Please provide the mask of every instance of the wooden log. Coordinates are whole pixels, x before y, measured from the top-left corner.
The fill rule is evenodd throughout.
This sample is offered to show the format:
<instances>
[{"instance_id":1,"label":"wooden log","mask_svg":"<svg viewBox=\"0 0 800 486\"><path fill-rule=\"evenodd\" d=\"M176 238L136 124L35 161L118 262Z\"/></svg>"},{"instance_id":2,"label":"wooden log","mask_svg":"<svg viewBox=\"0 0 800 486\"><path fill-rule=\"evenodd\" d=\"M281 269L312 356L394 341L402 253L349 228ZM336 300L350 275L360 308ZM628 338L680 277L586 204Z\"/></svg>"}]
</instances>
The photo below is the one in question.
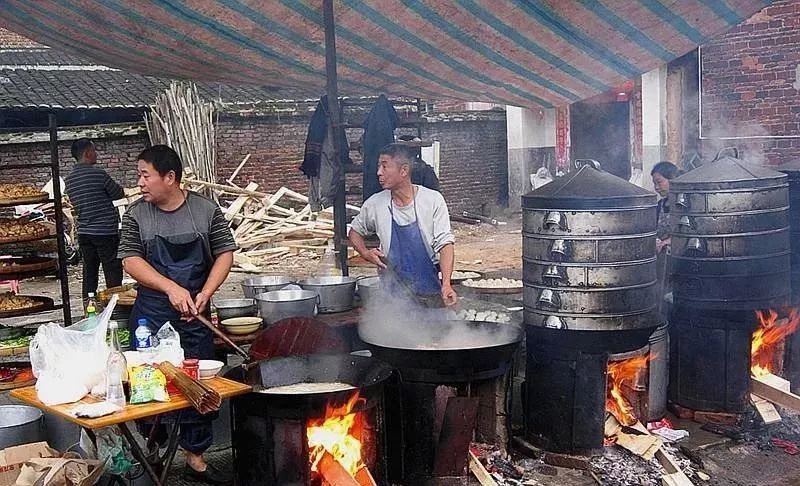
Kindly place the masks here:
<instances>
[{"instance_id":1,"label":"wooden log","mask_svg":"<svg viewBox=\"0 0 800 486\"><path fill-rule=\"evenodd\" d=\"M329 453L325 452L318 465L318 470L323 480L323 484L327 484L333 486L361 486L351 474Z\"/></svg>"},{"instance_id":2,"label":"wooden log","mask_svg":"<svg viewBox=\"0 0 800 486\"><path fill-rule=\"evenodd\" d=\"M656 453L655 456L658 461L665 470L667 474L662 477L662 486L694 486L691 480L683 472L672 455L660 448Z\"/></svg>"},{"instance_id":3,"label":"wooden log","mask_svg":"<svg viewBox=\"0 0 800 486\"><path fill-rule=\"evenodd\" d=\"M769 425L783 421L774 405L770 402L751 393L751 399L756 410L765 425Z\"/></svg>"},{"instance_id":4,"label":"wooden log","mask_svg":"<svg viewBox=\"0 0 800 486\"><path fill-rule=\"evenodd\" d=\"M368 468L364 466L357 471L355 475L355 480L362 486L378 486L374 478Z\"/></svg>"},{"instance_id":5,"label":"wooden log","mask_svg":"<svg viewBox=\"0 0 800 486\"><path fill-rule=\"evenodd\" d=\"M751 376L750 385L751 393L782 407L791 409L796 411L800 411L800 397L790 392L785 391L778 386L775 385L775 381L768 376L762 377L755 377Z\"/></svg>"},{"instance_id":6,"label":"wooden log","mask_svg":"<svg viewBox=\"0 0 800 486\"><path fill-rule=\"evenodd\" d=\"M630 427L642 433L640 434L627 433L612 414L608 414L605 424L605 436L616 438L616 444L643 458L648 461L652 459L663 444L660 437L650 434L648 430L639 422Z\"/></svg>"},{"instance_id":7,"label":"wooden log","mask_svg":"<svg viewBox=\"0 0 800 486\"><path fill-rule=\"evenodd\" d=\"M497 486L496 482L482 464L472 451L468 451L469 459L469 469L481 485L482 486Z\"/></svg>"}]
</instances>

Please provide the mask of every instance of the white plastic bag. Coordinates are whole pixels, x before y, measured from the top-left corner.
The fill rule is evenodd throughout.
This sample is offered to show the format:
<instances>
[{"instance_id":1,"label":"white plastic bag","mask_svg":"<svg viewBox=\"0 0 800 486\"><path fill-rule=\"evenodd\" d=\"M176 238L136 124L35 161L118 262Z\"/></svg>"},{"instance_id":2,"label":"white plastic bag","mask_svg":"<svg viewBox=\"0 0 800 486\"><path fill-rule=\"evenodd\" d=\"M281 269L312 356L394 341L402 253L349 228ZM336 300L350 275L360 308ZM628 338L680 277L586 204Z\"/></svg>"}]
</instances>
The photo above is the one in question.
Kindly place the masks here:
<instances>
[{"instance_id":1,"label":"white plastic bag","mask_svg":"<svg viewBox=\"0 0 800 486\"><path fill-rule=\"evenodd\" d=\"M118 297L114 295L106 308L99 318L97 326L90 329L84 329L80 326L62 327L54 323L40 326L30 345L30 355L33 372L37 379L36 388L39 400L48 406L78 401L97 385L103 382L109 349L106 340L108 323Z\"/></svg>"}]
</instances>

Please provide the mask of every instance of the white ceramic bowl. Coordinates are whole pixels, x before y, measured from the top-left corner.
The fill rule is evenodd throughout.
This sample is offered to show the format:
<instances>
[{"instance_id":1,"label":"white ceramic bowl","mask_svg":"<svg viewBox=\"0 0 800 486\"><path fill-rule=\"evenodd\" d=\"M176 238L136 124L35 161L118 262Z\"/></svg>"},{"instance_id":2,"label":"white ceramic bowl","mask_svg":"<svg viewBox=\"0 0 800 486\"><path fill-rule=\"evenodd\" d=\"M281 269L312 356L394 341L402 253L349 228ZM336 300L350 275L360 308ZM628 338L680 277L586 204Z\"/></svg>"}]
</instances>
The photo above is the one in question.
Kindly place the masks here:
<instances>
[{"instance_id":1,"label":"white ceramic bowl","mask_svg":"<svg viewBox=\"0 0 800 486\"><path fill-rule=\"evenodd\" d=\"M224 363L220 361L216 360L199 360L199 379L208 379L212 378L218 374L224 365Z\"/></svg>"}]
</instances>

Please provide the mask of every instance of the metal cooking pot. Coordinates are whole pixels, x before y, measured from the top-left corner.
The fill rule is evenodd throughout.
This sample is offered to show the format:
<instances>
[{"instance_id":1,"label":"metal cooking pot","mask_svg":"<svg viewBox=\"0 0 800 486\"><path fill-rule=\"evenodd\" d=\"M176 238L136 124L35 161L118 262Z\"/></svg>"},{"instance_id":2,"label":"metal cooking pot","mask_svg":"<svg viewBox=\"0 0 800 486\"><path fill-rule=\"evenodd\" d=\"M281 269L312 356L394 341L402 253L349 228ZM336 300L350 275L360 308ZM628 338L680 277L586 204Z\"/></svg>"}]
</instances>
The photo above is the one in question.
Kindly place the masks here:
<instances>
[{"instance_id":1,"label":"metal cooking pot","mask_svg":"<svg viewBox=\"0 0 800 486\"><path fill-rule=\"evenodd\" d=\"M656 231L656 200L654 194L610 174L597 170L592 164L584 166L523 196L523 244L524 320L526 325L568 331L622 331L653 327L655 322L657 282L655 245Z\"/></svg>"},{"instance_id":2,"label":"metal cooking pot","mask_svg":"<svg viewBox=\"0 0 800 486\"><path fill-rule=\"evenodd\" d=\"M381 284L380 277L376 276L359 279L357 283L357 291L363 305L369 304L370 302L374 302L381 290Z\"/></svg>"},{"instance_id":3,"label":"metal cooking pot","mask_svg":"<svg viewBox=\"0 0 800 486\"><path fill-rule=\"evenodd\" d=\"M257 301L262 319L267 326L286 318L306 316L311 317L316 316L318 311L319 295L315 292L308 290L280 290L257 294L255 300Z\"/></svg>"},{"instance_id":4,"label":"metal cooking pot","mask_svg":"<svg viewBox=\"0 0 800 486\"><path fill-rule=\"evenodd\" d=\"M257 313L257 308L254 299L250 298L246 298L244 299L215 299L212 301L217 310L220 321L231 318L240 317L246 317L255 316Z\"/></svg>"},{"instance_id":5,"label":"metal cooking pot","mask_svg":"<svg viewBox=\"0 0 800 486\"><path fill-rule=\"evenodd\" d=\"M241 284L243 292L245 297L253 299L257 294L273 291L280 290L294 281L290 278L285 276L261 276L246 279Z\"/></svg>"},{"instance_id":6,"label":"metal cooking pot","mask_svg":"<svg viewBox=\"0 0 800 486\"><path fill-rule=\"evenodd\" d=\"M346 311L352 309L355 294L357 279L353 277L332 276L307 278L298 282L301 288L316 292L319 296L319 313L332 313Z\"/></svg>"},{"instance_id":7,"label":"metal cooking pot","mask_svg":"<svg viewBox=\"0 0 800 486\"><path fill-rule=\"evenodd\" d=\"M6 405L0 407L0 450L9 447L34 442L38 442L44 440L43 427L43 413L38 409L33 407L18 405Z\"/></svg>"}]
</instances>

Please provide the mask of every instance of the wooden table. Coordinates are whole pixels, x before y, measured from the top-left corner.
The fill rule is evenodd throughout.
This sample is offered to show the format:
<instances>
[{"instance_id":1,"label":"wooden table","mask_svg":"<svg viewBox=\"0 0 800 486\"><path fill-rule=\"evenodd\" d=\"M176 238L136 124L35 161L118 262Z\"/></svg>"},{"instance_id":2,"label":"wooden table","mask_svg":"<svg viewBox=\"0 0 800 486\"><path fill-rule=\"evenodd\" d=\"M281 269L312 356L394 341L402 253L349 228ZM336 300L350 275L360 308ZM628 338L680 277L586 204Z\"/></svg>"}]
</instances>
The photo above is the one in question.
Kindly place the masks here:
<instances>
[{"instance_id":1,"label":"wooden table","mask_svg":"<svg viewBox=\"0 0 800 486\"><path fill-rule=\"evenodd\" d=\"M93 431L105 427L116 426L128 442L134 457L139 461L154 484L159 486L164 484L177 447L179 417L177 417L168 435L168 445L165 453L154 461L153 454L158 455L158 447L154 452L151 448L156 444L151 436L147 441L148 453L141 448L128 427L127 422L142 419L155 417L157 421L162 414L182 411L191 407L189 400L181 394L170 394L170 402L154 402L142 404L128 405L121 411L107 416L95 418L76 418L69 411L79 404L97 403L103 400L88 395L77 402L52 406L46 405L39 400L35 387L30 386L11 391L10 395L24 403L60 417L89 431ZM248 393L253 389L248 386L219 376L203 382L220 394L220 398L224 399ZM163 468L160 477L152 466L159 466Z\"/></svg>"}]
</instances>

